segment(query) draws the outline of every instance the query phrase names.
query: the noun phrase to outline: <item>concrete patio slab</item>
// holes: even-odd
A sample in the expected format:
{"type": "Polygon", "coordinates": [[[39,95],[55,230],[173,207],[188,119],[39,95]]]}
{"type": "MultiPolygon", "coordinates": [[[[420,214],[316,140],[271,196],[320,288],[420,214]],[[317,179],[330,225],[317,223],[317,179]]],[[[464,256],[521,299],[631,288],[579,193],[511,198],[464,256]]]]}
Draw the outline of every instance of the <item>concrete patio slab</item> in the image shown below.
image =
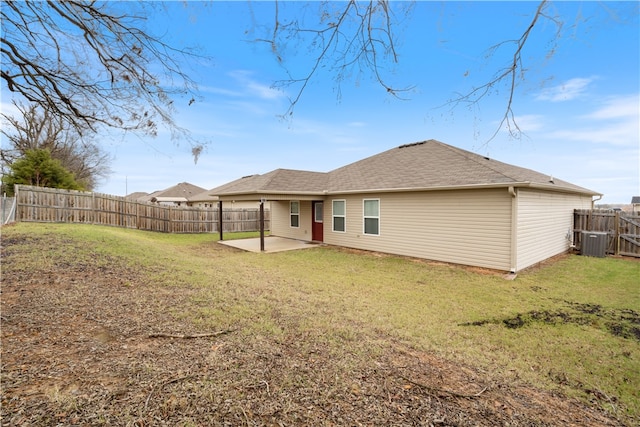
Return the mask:
{"type": "MultiPolygon", "coordinates": [[[[319,243],[285,238],[274,236],[266,236],[264,240],[265,253],[269,253],[293,250],[317,247],[319,243]]],[[[247,251],[260,253],[260,238],[249,238],[247,239],[243,239],[219,241],[218,243],[233,247],[247,251]]]]}

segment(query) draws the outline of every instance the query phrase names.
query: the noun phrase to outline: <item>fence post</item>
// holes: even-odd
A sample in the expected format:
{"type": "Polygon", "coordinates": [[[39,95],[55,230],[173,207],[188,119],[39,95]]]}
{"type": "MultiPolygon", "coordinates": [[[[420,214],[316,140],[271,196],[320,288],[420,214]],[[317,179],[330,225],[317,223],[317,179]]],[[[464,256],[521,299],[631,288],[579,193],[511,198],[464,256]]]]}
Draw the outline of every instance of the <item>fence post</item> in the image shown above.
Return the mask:
{"type": "Polygon", "coordinates": [[[169,219],[168,224],[168,231],[169,233],[173,233],[173,222],[172,207],[170,206],[169,205],[168,212],[169,219]]]}
{"type": "Polygon", "coordinates": [[[20,214],[19,201],[19,197],[20,185],[15,185],[14,188],[14,195],[15,199],[14,204],[15,209],[14,218],[15,222],[20,222],[20,214]]]}
{"type": "Polygon", "coordinates": [[[614,255],[618,255],[620,251],[620,221],[619,217],[620,213],[619,211],[615,211],[614,214],[614,243],[615,241],[614,248],[614,255]]]}
{"type": "Polygon", "coordinates": [[[136,201],[135,200],[136,212],[136,228],[139,229],[140,229],[140,218],[139,209],[140,203],[136,201]]]}
{"type": "Polygon", "coordinates": [[[222,213],[223,203],[221,199],[218,203],[219,227],[219,240],[223,242],[223,220],[222,213]]]}
{"type": "Polygon", "coordinates": [[[264,252],[265,248],[264,233],[264,200],[263,198],[260,202],[259,218],[260,224],[259,223],[260,237],[260,248],[261,252],[264,252]]]}

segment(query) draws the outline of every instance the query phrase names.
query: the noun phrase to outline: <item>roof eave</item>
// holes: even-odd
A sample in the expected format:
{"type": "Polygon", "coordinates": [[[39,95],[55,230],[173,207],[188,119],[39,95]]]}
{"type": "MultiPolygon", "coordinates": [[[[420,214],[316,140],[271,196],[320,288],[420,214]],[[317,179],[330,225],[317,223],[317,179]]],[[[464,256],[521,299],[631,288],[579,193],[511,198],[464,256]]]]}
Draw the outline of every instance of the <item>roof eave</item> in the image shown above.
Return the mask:
{"type": "Polygon", "coordinates": [[[583,190],[561,187],[554,184],[546,184],[527,182],[508,182],[506,183],[470,184],[466,185],[449,185],[424,187],[390,188],[371,189],[349,190],[329,191],[325,194],[332,195],[366,193],[412,192],[459,190],[486,189],[490,189],[507,188],[511,187],[516,188],[531,188],[557,192],[580,194],[592,196],[602,196],[602,194],[585,189],[583,190]]]}
{"type": "Polygon", "coordinates": [[[507,188],[511,187],[516,188],[529,188],[557,192],[588,195],[589,196],[602,196],[602,194],[586,189],[577,189],[559,186],[552,183],[547,184],[527,182],[507,182],[503,183],[470,184],[466,185],[451,185],[420,187],[402,187],[386,188],[366,189],[311,191],[297,191],[265,190],[258,191],[254,190],[248,191],[220,194],[218,196],[220,200],[226,201],[241,197],[245,198],[255,196],[256,201],[267,195],[271,196],[275,195],[288,196],[321,197],[329,195],[365,194],[376,193],[413,192],[458,190],[491,189],[507,188]]]}
{"type": "Polygon", "coordinates": [[[603,194],[587,189],[575,188],[571,188],[558,186],[552,183],[545,184],[541,183],[529,183],[528,187],[536,189],[567,193],[581,194],[585,195],[594,196],[603,196],[603,194]]]}
{"type": "Polygon", "coordinates": [[[263,199],[272,200],[276,200],[279,198],[290,200],[294,197],[313,198],[320,198],[326,195],[326,192],[318,191],[292,191],[270,190],[264,190],[262,191],[249,191],[220,194],[218,196],[218,200],[222,201],[241,200],[259,200],[263,199]]]}

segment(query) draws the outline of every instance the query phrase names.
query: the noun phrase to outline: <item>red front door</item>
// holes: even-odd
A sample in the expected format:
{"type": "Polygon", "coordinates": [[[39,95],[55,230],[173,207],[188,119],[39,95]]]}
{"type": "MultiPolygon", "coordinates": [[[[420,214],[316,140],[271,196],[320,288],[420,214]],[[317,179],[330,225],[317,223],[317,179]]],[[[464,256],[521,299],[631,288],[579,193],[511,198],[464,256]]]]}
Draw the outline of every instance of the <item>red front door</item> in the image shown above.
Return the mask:
{"type": "Polygon", "coordinates": [[[313,217],[312,220],[312,240],[322,242],[323,240],[323,201],[313,201],[312,204],[313,217]]]}

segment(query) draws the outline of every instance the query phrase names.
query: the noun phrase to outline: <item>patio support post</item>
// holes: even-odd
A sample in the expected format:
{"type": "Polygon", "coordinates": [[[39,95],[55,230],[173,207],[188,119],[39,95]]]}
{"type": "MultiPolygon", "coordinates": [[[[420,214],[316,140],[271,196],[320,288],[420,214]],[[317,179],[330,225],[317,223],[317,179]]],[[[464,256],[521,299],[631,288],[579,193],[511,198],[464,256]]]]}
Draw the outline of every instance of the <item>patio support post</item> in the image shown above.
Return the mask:
{"type": "Polygon", "coordinates": [[[219,219],[219,240],[222,241],[223,241],[223,220],[222,209],[223,203],[221,199],[218,203],[219,219]]]}
{"type": "Polygon", "coordinates": [[[264,204],[265,200],[261,198],[260,205],[259,219],[260,225],[260,248],[261,252],[264,252],[265,248],[264,235],[264,204]]]}

